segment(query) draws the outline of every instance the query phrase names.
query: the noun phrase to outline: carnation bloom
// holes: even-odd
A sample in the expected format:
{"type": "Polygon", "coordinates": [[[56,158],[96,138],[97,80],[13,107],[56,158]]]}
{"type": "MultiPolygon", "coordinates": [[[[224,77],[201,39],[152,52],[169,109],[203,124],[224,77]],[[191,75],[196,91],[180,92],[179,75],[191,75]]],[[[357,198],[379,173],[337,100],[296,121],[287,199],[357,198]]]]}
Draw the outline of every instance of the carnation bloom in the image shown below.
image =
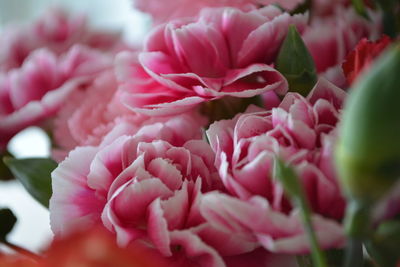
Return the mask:
{"type": "Polygon", "coordinates": [[[118,34],[101,31],[94,31],[89,29],[86,24],[86,18],[81,15],[69,16],[60,9],[51,9],[45,15],[29,25],[20,26],[12,25],[5,28],[0,38],[0,151],[3,150],[10,138],[19,131],[28,126],[39,123],[44,119],[54,115],[70,94],[82,85],[89,83],[94,74],[98,73],[111,66],[112,61],[111,57],[122,44],[118,34]]]}
{"type": "Polygon", "coordinates": [[[356,14],[352,8],[347,9],[340,7],[335,9],[331,16],[313,18],[311,26],[306,28],[302,35],[303,39],[315,62],[318,73],[340,87],[345,86],[346,82],[341,66],[347,55],[357,44],[363,37],[374,38],[376,35],[380,26],[377,14],[371,13],[371,22],[368,21],[356,14]]]}
{"type": "MultiPolygon", "coordinates": [[[[203,10],[197,19],[175,21],[158,27],[150,34],[145,44],[144,52],[139,53],[139,60],[145,71],[158,83],[150,87],[148,82],[140,82],[142,74],[131,73],[128,77],[124,76],[121,81],[125,90],[131,94],[132,102],[124,101],[127,105],[140,112],[150,111],[154,115],[170,113],[176,113],[189,109],[202,102],[221,98],[227,96],[246,98],[261,94],[269,90],[274,90],[281,94],[287,92],[287,83],[285,79],[279,72],[269,65],[274,61],[275,57],[291,23],[303,25],[304,16],[297,16],[291,17],[288,13],[284,13],[274,6],[269,6],[261,9],[245,12],[232,8],[208,9],[203,10]]],[[[125,65],[119,67],[120,71],[128,68],[135,63],[133,58],[131,63],[127,59],[121,60],[125,65]]]]}
{"type": "Polygon", "coordinates": [[[247,233],[255,236],[266,249],[276,252],[293,253],[303,253],[309,251],[309,245],[296,209],[290,205],[279,182],[274,177],[273,169],[274,159],[278,155],[293,166],[300,177],[313,211],[312,219],[321,244],[325,248],[343,246],[344,236],[339,221],[343,215],[345,203],[338,185],[333,165],[332,151],[335,138],[334,131],[345,92],[324,80],[320,80],[308,97],[304,98],[296,93],[288,93],[278,108],[274,108],[270,111],[264,111],[241,114],[231,120],[219,121],[212,124],[207,132],[211,145],[216,154],[216,165],[225,187],[233,196],[216,193],[210,193],[204,196],[201,209],[204,216],[219,227],[226,228],[235,228],[239,232],[247,233]]]}
{"type": "Polygon", "coordinates": [[[273,4],[277,4],[286,9],[292,9],[302,2],[302,0],[194,0],[182,0],[170,2],[159,0],[133,0],[135,7],[144,12],[150,13],[156,23],[160,23],[168,21],[172,19],[195,16],[204,8],[211,7],[235,7],[244,10],[250,10],[262,6],[273,4]]]}
{"type": "MultiPolygon", "coordinates": [[[[142,241],[154,248],[176,266],[199,266],[209,267],[242,266],[242,262],[252,262],[255,267],[275,266],[281,264],[295,267],[294,258],[281,255],[274,255],[260,248],[256,238],[235,231],[217,229],[204,219],[200,211],[203,193],[212,190],[221,189],[221,184],[214,164],[214,154],[206,142],[198,139],[200,135],[182,136],[187,127],[169,127],[165,124],[162,129],[146,126],[134,136],[122,136],[109,145],[101,147],[79,147],[72,151],[52,174],[53,184],[53,195],[50,202],[51,225],[56,237],[65,236],[76,229],[85,228],[98,223],[102,223],[115,234],[119,245],[125,246],[137,241],[142,241]],[[150,141],[159,138],[170,141],[161,140],[150,141]]],[[[193,129],[200,129],[192,124],[193,129]]]]}
{"type": "Polygon", "coordinates": [[[349,83],[352,84],[359,76],[363,72],[369,69],[375,58],[379,56],[388,46],[391,42],[391,38],[385,35],[378,40],[374,42],[367,40],[369,39],[364,38],[360,41],[352,52],[348,54],[346,60],[343,64],[343,70],[346,77],[349,83]]]}
{"type": "Polygon", "coordinates": [[[224,266],[223,260],[210,244],[220,247],[225,254],[237,254],[253,250],[256,246],[255,242],[243,240],[239,242],[235,240],[235,235],[217,231],[208,225],[200,215],[198,207],[202,192],[206,192],[221,187],[216,170],[213,164],[214,158],[211,149],[207,143],[201,140],[201,128],[195,125],[180,127],[169,127],[166,122],[162,128],[149,125],[142,128],[140,132],[133,136],[122,136],[109,145],[101,147],[79,147],[72,151],[52,174],[53,184],[53,195],[50,201],[51,225],[56,236],[64,236],[76,228],[85,227],[101,222],[111,231],[115,233],[119,244],[126,245],[137,239],[149,242],[165,256],[172,257],[178,261],[195,260],[201,266],[224,266]],[[196,129],[191,136],[187,136],[189,128],[196,129]],[[228,246],[223,240],[231,240],[228,246]]]}
{"type": "Polygon", "coordinates": [[[98,52],[81,46],[74,46],[68,53],[58,56],[46,49],[37,50],[26,59],[21,67],[0,74],[0,149],[4,147],[10,138],[19,131],[28,126],[35,124],[52,115],[59,109],[69,94],[80,86],[90,81],[93,75],[106,69],[111,65],[111,61],[109,57],[98,52]]]}

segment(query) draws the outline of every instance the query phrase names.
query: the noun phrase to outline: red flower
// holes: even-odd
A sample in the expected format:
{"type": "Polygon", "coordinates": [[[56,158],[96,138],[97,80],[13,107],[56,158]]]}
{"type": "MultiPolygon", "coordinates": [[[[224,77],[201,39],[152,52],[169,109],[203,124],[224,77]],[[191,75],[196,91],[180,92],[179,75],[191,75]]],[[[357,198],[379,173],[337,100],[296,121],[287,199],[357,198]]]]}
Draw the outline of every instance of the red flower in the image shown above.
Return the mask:
{"type": "Polygon", "coordinates": [[[72,266],[93,267],[110,267],[114,266],[125,267],[133,267],[137,266],[144,267],[165,267],[171,265],[162,258],[159,253],[139,243],[131,243],[127,248],[121,248],[117,246],[114,236],[102,227],[98,226],[84,232],[77,232],[70,235],[64,239],[56,239],[38,262],[31,259],[17,255],[12,255],[0,254],[0,267],[51,267],[55,266],[62,267],[72,266]]]}
{"type": "Polygon", "coordinates": [[[347,80],[351,85],[357,79],[362,72],[366,71],[370,67],[373,62],[392,41],[390,37],[385,35],[378,40],[374,42],[364,38],[359,42],[353,51],[349,53],[345,61],[342,66],[344,72],[347,80]]]}

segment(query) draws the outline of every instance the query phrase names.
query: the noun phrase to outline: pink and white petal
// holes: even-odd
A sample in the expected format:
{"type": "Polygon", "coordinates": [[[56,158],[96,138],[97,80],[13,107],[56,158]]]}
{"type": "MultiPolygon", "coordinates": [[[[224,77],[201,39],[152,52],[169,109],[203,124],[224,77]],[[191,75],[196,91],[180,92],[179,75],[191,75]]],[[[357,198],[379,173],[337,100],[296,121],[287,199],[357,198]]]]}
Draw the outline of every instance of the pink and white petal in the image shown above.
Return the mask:
{"type": "MultiPolygon", "coordinates": [[[[167,103],[154,104],[145,106],[140,108],[130,107],[127,99],[126,103],[128,107],[135,112],[143,114],[150,116],[168,116],[180,114],[187,112],[194,108],[197,105],[205,101],[203,98],[195,96],[192,97],[187,97],[183,99],[178,100],[167,103]]],[[[131,96],[134,97],[134,95],[131,96]]]]}
{"type": "Polygon", "coordinates": [[[187,187],[187,182],[185,182],[181,190],[177,191],[171,198],[164,200],[158,198],[152,202],[153,203],[149,206],[148,215],[148,234],[152,241],[164,256],[172,256],[170,245],[169,231],[184,228],[184,224],[189,210],[189,201],[187,187]]]}
{"type": "Polygon", "coordinates": [[[257,239],[253,236],[235,232],[231,231],[227,231],[215,228],[211,224],[207,223],[203,223],[197,227],[190,229],[193,231],[207,244],[211,246],[217,250],[222,256],[228,256],[237,255],[245,253],[252,251],[259,246],[257,239]]]}
{"type": "MultiPolygon", "coordinates": [[[[235,231],[240,231],[252,235],[256,235],[259,241],[265,248],[274,252],[295,253],[304,253],[310,250],[309,243],[304,232],[302,224],[298,213],[294,211],[288,215],[272,210],[266,200],[260,197],[254,197],[246,202],[224,195],[216,193],[210,193],[205,195],[202,203],[202,213],[208,221],[216,227],[229,230],[234,227],[235,231]]],[[[324,248],[339,248],[344,245],[345,238],[342,226],[335,221],[324,218],[318,215],[313,215],[313,223],[321,245],[324,248]]]]}
{"type": "Polygon", "coordinates": [[[139,61],[148,74],[159,83],[165,86],[171,90],[180,91],[178,92],[186,93],[190,92],[190,90],[169,79],[163,77],[162,74],[168,74],[180,72],[175,70],[179,66],[171,66],[173,60],[167,55],[161,52],[143,52],[139,54],[139,61]]]}
{"type": "Polygon", "coordinates": [[[39,49],[30,55],[30,57],[25,60],[21,68],[12,70],[8,73],[10,82],[9,93],[10,101],[15,109],[19,109],[23,107],[31,101],[40,101],[45,94],[61,85],[63,77],[57,66],[57,59],[55,54],[45,49],[39,49]]]}
{"type": "Polygon", "coordinates": [[[109,145],[104,147],[98,152],[93,160],[90,165],[90,172],[87,177],[87,182],[90,187],[95,190],[100,194],[106,197],[111,185],[124,168],[122,160],[123,151],[126,143],[129,139],[129,137],[124,136],[119,138],[109,145]]]}
{"type": "Polygon", "coordinates": [[[55,234],[64,236],[77,228],[89,226],[99,221],[100,215],[105,203],[105,199],[96,195],[95,191],[88,187],[86,178],[89,171],[90,163],[99,149],[93,147],[80,147],[70,152],[69,156],[52,172],[52,182],[53,194],[50,200],[50,222],[52,230],[55,234]]]}
{"type": "Polygon", "coordinates": [[[173,192],[158,179],[154,178],[150,179],[146,179],[139,182],[134,180],[128,181],[124,187],[115,192],[110,202],[111,208],[122,224],[135,225],[139,225],[145,222],[147,209],[151,202],[157,198],[165,199],[172,196],[173,192]]]}
{"type": "Polygon", "coordinates": [[[267,151],[263,151],[257,155],[257,156],[241,168],[236,168],[232,170],[233,174],[232,173],[233,179],[237,182],[244,188],[253,194],[258,195],[262,195],[266,197],[271,196],[273,188],[272,187],[270,178],[274,156],[271,152],[267,151]]]}
{"type": "Polygon", "coordinates": [[[212,168],[214,164],[215,159],[215,155],[212,150],[209,144],[203,140],[189,140],[182,146],[187,149],[192,153],[190,154],[194,155],[199,156],[208,168],[212,168]]]}
{"type": "MultiPolygon", "coordinates": [[[[298,234],[290,235],[290,236],[273,239],[268,235],[262,234],[258,235],[259,242],[263,245],[263,247],[274,253],[302,254],[311,252],[310,251],[309,239],[302,229],[298,234]]],[[[342,248],[345,244],[345,236],[343,227],[335,221],[321,217],[315,214],[312,218],[314,229],[320,246],[325,249],[342,248]]],[[[296,227],[302,227],[301,225],[299,216],[287,218],[291,220],[296,220],[296,227]]]]}
{"type": "Polygon", "coordinates": [[[170,246],[170,241],[168,225],[167,221],[164,217],[165,213],[161,206],[161,201],[159,197],[153,201],[149,207],[148,214],[148,221],[147,223],[148,227],[147,231],[149,236],[151,240],[154,244],[156,248],[160,251],[163,256],[168,257],[172,256],[172,252],[170,246]]]}
{"type": "Polygon", "coordinates": [[[307,99],[311,104],[315,104],[316,103],[318,99],[324,99],[329,101],[336,109],[340,109],[342,106],[346,97],[347,97],[347,93],[343,90],[336,86],[334,84],[323,78],[320,78],[317,83],[307,97],[307,99]]]}
{"type": "Polygon", "coordinates": [[[257,28],[260,25],[265,22],[266,18],[258,12],[246,13],[234,8],[222,8],[218,9],[205,9],[200,13],[200,18],[207,23],[211,23],[214,27],[218,27],[221,32],[225,35],[230,48],[230,52],[232,59],[232,64],[235,65],[237,61],[236,56],[240,50],[242,46],[244,41],[250,32],[257,28]]]}
{"type": "Polygon", "coordinates": [[[277,94],[282,94],[286,93],[288,89],[288,85],[286,80],[281,73],[280,73],[275,69],[265,64],[253,64],[241,69],[235,69],[229,70],[225,76],[224,85],[224,89],[219,93],[225,93],[225,95],[229,95],[239,97],[250,97],[259,94],[269,90],[274,90],[277,94]],[[241,82],[240,80],[246,78],[252,78],[256,80],[253,82],[241,82]],[[238,84],[246,87],[240,90],[240,86],[235,86],[238,84]],[[260,77],[252,77],[252,75],[257,75],[260,77]]]}
{"type": "Polygon", "coordinates": [[[222,153],[218,154],[220,155],[220,164],[216,167],[218,167],[219,174],[224,185],[228,191],[236,195],[240,198],[243,199],[247,199],[252,196],[252,193],[246,188],[232,177],[232,176],[229,172],[229,163],[228,163],[226,158],[226,154],[222,152],[222,153]]]}
{"type": "Polygon", "coordinates": [[[235,126],[234,135],[234,143],[237,144],[241,141],[239,140],[249,138],[260,135],[270,130],[273,126],[271,120],[266,116],[261,115],[266,115],[271,113],[262,114],[265,112],[258,114],[244,114],[239,117],[235,126]]]}
{"type": "Polygon", "coordinates": [[[183,176],[178,168],[172,163],[167,160],[160,157],[156,157],[147,164],[147,171],[155,177],[159,179],[172,191],[178,190],[182,185],[183,176]]]}
{"type": "Polygon", "coordinates": [[[245,66],[253,62],[262,62],[271,63],[274,59],[275,54],[276,56],[281,44],[286,35],[289,23],[290,23],[290,16],[287,12],[273,18],[272,20],[265,23],[250,33],[243,43],[243,45],[238,53],[238,59],[237,66],[245,66]]]}
{"type": "Polygon", "coordinates": [[[191,183],[185,180],[180,190],[175,191],[173,196],[167,199],[161,201],[161,205],[164,212],[164,217],[167,221],[169,230],[180,229],[184,229],[185,225],[189,212],[190,204],[191,198],[190,194],[188,184],[191,183]]]}
{"type": "Polygon", "coordinates": [[[80,45],[74,45],[61,59],[59,69],[68,77],[77,77],[88,76],[92,75],[97,74],[112,67],[113,58],[105,53],[80,45]]]}
{"type": "MultiPolygon", "coordinates": [[[[146,237],[146,231],[144,230],[132,227],[123,223],[115,213],[112,206],[112,201],[106,202],[106,204],[101,215],[101,219],[105,227],[116,234],[116,240],[118,245],[123,247],[128,245],[131,242],[137,239],[146,237]]],[[[121,189],[122,190],[130,183],[128,182],[122,186],[121,189]]]]}
{"type": "Polygon", "coordinates": [[[211,24],[200,21],[196,23],[191,23],[176,27],[172,24],[167,24],[164,35],[166,39],[171,41],[171,45],[170,50],[180,62],[180,64],[185,70],[182,72],[192,72],[197,74],[202,77],[217,77],[223,75],[230,65],[228,52],[224,37],[222,33],[214,28],[211,24]]]}
{"type": "Polygon", "coordinates": [[[33,125],[50,116],[54,114],[59,109],[61,105],[72,91],[74,91],[81,84],[87,80],[84,78],[78,78],[70,81],[66,83],[61,87],[57,89],[53,90],[49,92],[39,101],[32,101],[20,109],[6,116],[0,116],[0,131],[2,138],[0,139],[9,139],[15,134],[19,131],[29,126],[33,125]]]}
{"type": "MultiPolygon", "coordinates": [[[[218,155],[222,150],[230,155],[233,153],[233,130],[235,126],[237,120],[240,116],[236,116],[233,120],[223,120],[217,121],[210,125],[206,133],[208,139],[211,147],[216,154],[216,159],[218,162],[218,155]]],[[[219,162],[215,165],[219,166],[219,162]]]]}
{"type": "MultiPolygon", "coordinates": [[[[195,234],[189,230],[175,230],[169,233],[172,246],[178,246],[183,248],[182,254],[184,254],[179,257],[183,257],[188,264],[184,266],[191,266],[191,263],[195,263],[199,266],[204,267],[224,267],[226,266],[222,258],[215,249],[205,243],[195,234]]],[[[178,251],[174,253],[179,253],[178,251]]]]}

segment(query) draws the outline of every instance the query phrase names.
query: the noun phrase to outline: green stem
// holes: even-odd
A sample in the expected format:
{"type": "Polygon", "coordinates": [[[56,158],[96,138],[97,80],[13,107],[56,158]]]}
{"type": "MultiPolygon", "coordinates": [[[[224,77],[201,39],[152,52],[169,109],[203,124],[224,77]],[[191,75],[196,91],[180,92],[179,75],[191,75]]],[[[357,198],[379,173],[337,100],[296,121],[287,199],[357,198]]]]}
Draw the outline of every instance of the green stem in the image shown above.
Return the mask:
{"type": "Polygon", "coordinates": [[[362,267],[363,265],[363,258],[362,241],[359,239],[350,237],[347,244],[346,251],[344,266],[345,267],[362,267]]]}
{"type": "Polygon", "coordinates": [[[309,208],[304,198],[302,198],[302,199],[299,204],[300,204],[301,215],[303,222],[304,228],[310,241],[312,254],[311,255],[315,266],[320,267],[328,267],[325,257],[320,247],[315,233],[313,229],[311,218],[311,213],[309,208]]]}
{"type": "Polygon", "coordinates": [[[346,267],[361,267],[363,264],[363,259],[362,244],[365,239],[368,235],[369,230],[370,226],[370,205],[356,200],[351,200],[347,207],[345,220],[344,222],[345,226],[345,230],[348,236],[348,242],[346,250],[345,260],[344,265],[346,267]]]}

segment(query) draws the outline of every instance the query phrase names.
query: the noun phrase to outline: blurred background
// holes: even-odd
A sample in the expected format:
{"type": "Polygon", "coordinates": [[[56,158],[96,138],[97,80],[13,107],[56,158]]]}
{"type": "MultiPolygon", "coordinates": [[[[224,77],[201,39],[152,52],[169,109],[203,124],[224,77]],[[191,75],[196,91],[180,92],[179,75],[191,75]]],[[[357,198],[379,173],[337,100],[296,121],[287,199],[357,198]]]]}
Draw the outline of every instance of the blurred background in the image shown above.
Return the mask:
{"type": "MultiPolygon", "coordinates": [[[[149,30],[151,22],[150,17],[133,9],[132,4],[132,0],[0,0],[0,34],[3,27],[10,23],[28,23],[42,14],[45,10],[51,6],[60,6],[71,12],[84,12],[88,15],[89,23],[94,28],[101,28],[121,31],[125,40],[131,44],[140,44],[144,37],[145,33],[149,30]]],[[[46,247],[52,238],[52,235],[49,223],[49,214],[47,210],[30,197],[30,196],[22,187],[17,180],[8,182],[0,182],[0,207],[7,207],[11,209],[18,218],[18,222],[13,231],[9,237],[9,241],[31,250],[37,252],[46,247]]],[[[48,157],[50,146],[47,135],[40,129],[36,127],[31,127],[23,131],[13,138],[9,145],[9,151],[18,158],[31,157],[48,157]]]]}

